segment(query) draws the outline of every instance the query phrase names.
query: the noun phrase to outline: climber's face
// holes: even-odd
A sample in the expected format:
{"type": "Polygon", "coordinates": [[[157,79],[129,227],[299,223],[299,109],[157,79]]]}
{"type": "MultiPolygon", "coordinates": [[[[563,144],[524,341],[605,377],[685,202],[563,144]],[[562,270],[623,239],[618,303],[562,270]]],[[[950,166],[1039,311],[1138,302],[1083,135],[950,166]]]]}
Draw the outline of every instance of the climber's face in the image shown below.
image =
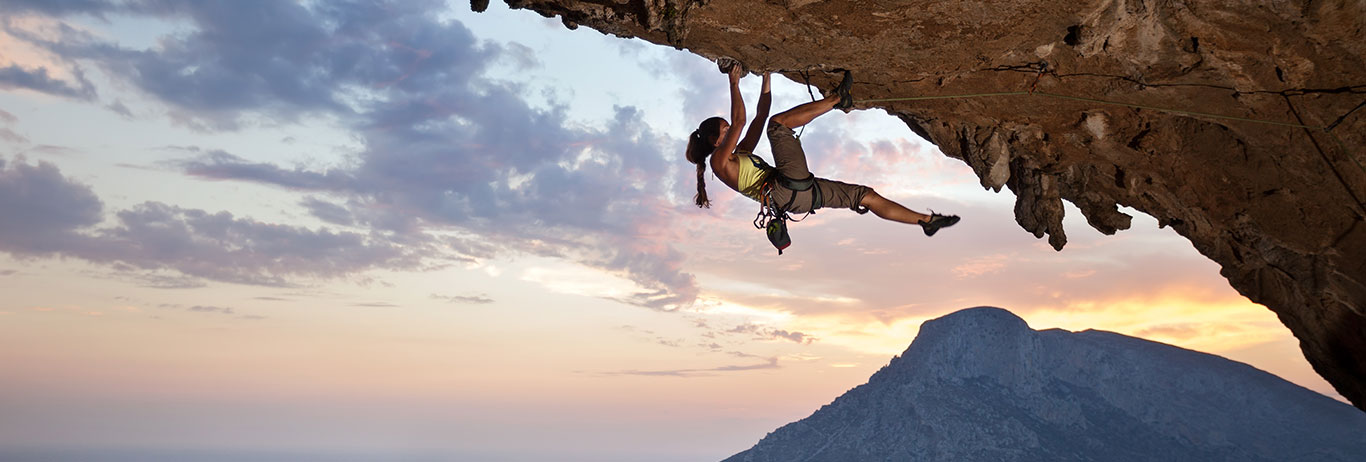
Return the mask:
{"type": "Polygon", "coordinates": [[[719,126],[719,130],[713,142],[713,147],[719,147],[721,141],[726,133],[730,127],[730,124],[726,121],[722,121],[719,126]]]}

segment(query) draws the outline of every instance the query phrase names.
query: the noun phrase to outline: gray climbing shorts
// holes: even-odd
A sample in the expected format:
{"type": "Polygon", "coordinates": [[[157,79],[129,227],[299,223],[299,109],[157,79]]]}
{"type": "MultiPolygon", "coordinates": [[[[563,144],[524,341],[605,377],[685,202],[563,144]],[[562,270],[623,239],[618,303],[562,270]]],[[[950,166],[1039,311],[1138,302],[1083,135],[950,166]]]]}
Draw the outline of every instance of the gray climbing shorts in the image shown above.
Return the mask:
{"type": "MultiPolygon", "coordinates": [[[[773,199],[779,204],[787,204],[790,198],[793,202],[785,209],[791,213],[804,213],[821,208],[847,208],[857,211],[862,198],[872,189],[866,186],[825,179],[817,177],[813,189],[795,192],[775,183],[772,192],[773,199]],[[820,190],[821,202],[812,207],[812,196],[814,188],[820,190]]],[[[795,179],[804,179],[811,175],[803,149],[793,130],[777,122],[770,120],[767,127],[767,132],[777,172],[784,176],[795,179]]]]}

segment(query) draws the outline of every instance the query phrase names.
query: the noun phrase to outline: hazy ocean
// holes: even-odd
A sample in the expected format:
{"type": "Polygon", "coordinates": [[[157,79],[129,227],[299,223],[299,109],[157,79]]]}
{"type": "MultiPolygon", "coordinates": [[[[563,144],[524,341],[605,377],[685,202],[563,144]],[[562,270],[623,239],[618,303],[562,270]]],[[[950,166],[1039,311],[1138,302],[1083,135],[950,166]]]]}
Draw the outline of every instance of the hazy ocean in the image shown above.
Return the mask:
{"type": "Polygon", "coordinates": [[[487,461],[508,460],[486,454],[444,453],[429,453],[355,452],[343,453],[323,451],[277,451],[244,449],[240,450],[148,450],[126,449],[18,449],[0,448],[0,461],[5,462],[249,462],[353,462],[389,461],[412,462],[473,460],[487,461]]]}

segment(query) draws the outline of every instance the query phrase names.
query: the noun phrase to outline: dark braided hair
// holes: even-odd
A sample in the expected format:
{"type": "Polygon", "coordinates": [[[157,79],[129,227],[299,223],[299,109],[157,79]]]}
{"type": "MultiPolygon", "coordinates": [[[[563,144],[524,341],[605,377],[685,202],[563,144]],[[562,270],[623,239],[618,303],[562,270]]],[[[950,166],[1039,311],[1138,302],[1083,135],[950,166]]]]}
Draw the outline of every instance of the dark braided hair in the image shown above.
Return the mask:
{"type": "Polygon", "coordinates": [[[720,129],[721,124],[726,119],[719,117],[713,117],[703,121],[695,131],[690,135],[685,155],[689,162],[696,164],[697,168],[697,193],[694,198],[695,205],[701,208],[710,208],[710,203],[705,188],[706,159],[713,153],[716,140],[721,136],[720,129]]]}

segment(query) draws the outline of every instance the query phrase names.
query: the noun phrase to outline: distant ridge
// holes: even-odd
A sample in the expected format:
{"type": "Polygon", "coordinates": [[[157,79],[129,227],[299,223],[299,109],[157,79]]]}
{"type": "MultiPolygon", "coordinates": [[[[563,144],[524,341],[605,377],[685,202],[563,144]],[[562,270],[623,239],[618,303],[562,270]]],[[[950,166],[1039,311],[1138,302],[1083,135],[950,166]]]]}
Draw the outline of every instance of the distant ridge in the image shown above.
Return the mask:
{"type": "Polygon", "coordinates": [[[1020,317],[1000,308],[976,307],[925,322],[909,348],[870,378],[805,419],[780,427],[750,449],[730,457],[724,462],[875,461],[1029,461],[1060,460],[1134,461],[1366,461],[1366,413],[1252,367],[1216,356],[1105,331],[1032,330],[1020,317]]]}

